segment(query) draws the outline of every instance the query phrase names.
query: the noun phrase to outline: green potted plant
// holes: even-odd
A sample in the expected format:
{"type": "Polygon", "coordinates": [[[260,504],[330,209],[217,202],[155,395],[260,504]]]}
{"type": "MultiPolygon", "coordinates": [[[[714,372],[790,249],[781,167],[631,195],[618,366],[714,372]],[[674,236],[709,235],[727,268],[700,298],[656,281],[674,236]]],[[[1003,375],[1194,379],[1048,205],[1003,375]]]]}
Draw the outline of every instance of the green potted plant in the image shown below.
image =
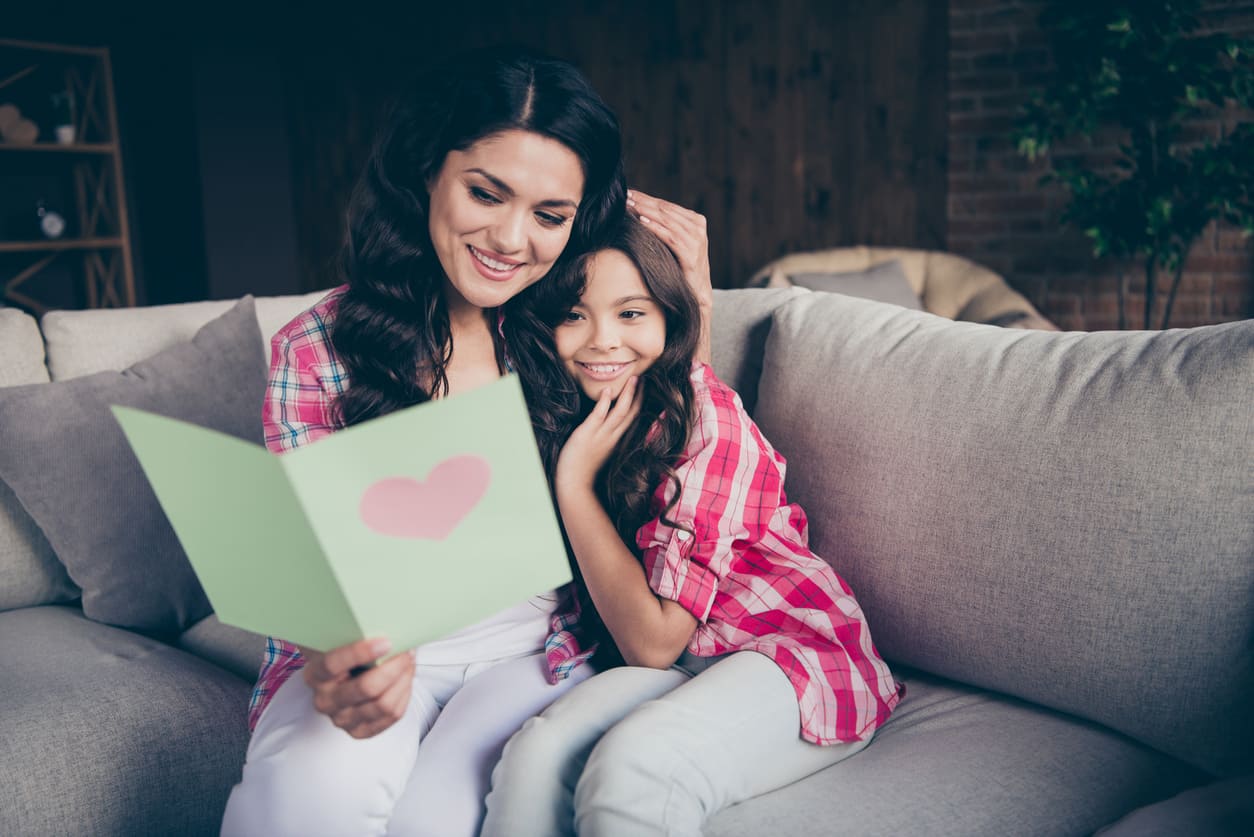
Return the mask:
{"type": "Polygon", "coordinates": [[[1208,224],[1219,219],[1239,226],[1247,236],[1254,233],[1254,126],[1248,119],[1254,99],[1254,42],[1220,33],[1200,34],[1196,0],[1145,0],[1136,3],[1107,0],[1052,0],[1039,18],[1051,41],[1055,65],[1051,82],[1031,97],[1014,129],[1017,148],[1031,160],[1043,159],[1047,172],[1042,182],[1059,182],[1070,198],[1062,217],[1091,239],[1094,256],[1113,258],[1120,266],[1118,306],[1119,328],[1127,326],[1127,268],[1137,265],[1145,275],[1144,329],[1151,328],[1161,275],[1171,277],[1160,328],[1167,328],[1190,248],[1208,224]],[[1185,127],[1203,117],[1217,118],[1236,109],[1246,117],[1220,137],[1186,142],[1185,127]],[[1114,162],[1082,152],[1097,139],[1113,137],[1118,142],[1114,162]],[[1078,153],[1063,153],[1061,144],[1078,153]]]}

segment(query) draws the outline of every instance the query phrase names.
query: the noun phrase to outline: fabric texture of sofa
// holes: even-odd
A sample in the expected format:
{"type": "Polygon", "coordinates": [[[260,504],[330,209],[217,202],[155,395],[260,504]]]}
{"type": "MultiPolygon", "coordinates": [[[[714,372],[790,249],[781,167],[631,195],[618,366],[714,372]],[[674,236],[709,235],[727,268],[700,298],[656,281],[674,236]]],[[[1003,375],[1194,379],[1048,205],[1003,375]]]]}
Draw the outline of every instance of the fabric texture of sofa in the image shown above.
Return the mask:
{"type": "MultiPolygon", "coordinates": [[[[788,459],[790,496],[808,511],[812,546],[849,581],[867,613],[878,647],[908,689],[906,697],[872,744],[855,758],[713,816],[710,835],[927,833],[936,835],[1243,833],[1254,818],[1254,451],[1254,321],[1163,332],[1067,333],[996,328],[837,294],[783,288],[715,291],[714,368],[739,391],[764,432],[788,459]]],[[[263,339],[318,295],[241,302],[48,314],[41,323],[14,309],[0,309],[0,735],[0,834],[215,834],[247,742],[244,710],[263,640],[206,616],[152,512],[153,497],[125,482],[125,463],[99,473],[80,461],[117,442],[97,419],[103,401],[119,394],[141,405],[158,398],[245,437],[259,432],[260,417],[250,412],[255,370],[265,368],[263,339]],[[222,374],[239,381],[240,398],[195,399],[222,374]]]]}

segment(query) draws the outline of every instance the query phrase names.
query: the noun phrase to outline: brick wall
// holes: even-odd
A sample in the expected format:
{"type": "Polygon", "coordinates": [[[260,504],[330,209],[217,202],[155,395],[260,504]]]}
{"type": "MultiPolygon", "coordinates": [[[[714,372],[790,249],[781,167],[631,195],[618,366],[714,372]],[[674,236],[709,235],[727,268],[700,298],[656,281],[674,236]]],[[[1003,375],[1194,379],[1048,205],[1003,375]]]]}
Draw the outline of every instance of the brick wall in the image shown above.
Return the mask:
{"type": "MultiPolygon", "coordinates": [[[[1019,104],[1047,82],[1053,62],[1046,37],[1036,22],[1044,3],[1039,0],[950,0],[949,109],[948,227],[947,248],[998,271],[1063,329],[1097,330],[1117,327],[1118,267],[1092,259],[1089,239],[1058,221],[1067,198],[1060,188],[1036,183],[1045,170],[1040,163],[1030,164],[1017,153],[1010,136],[1019,104]]],[[[1236,228],[1212,224],[1191,251],[1173,310],[1170,326],[1189,326],[1254,317],[1254,246],[1236,228]]],[[[1202,19],[1207,27],[1242,35],[1254,35],[1254,2],[1206,2],[1202,19]]],[[[1126,279],[1128,326],[1139,327],[1145,300],[1145,280],[1135,265],[1126,279]]],[[[1238,118],[1230,113],[1194,125],[1193,137],[1218,136],[1238,118]]],[[[1160,276],[1154,324],[1159,324],[1170,278],[1160,276]]],[[[1113,140],[1092,152],[1100,155],[1113,149],[1113,140]]]]}

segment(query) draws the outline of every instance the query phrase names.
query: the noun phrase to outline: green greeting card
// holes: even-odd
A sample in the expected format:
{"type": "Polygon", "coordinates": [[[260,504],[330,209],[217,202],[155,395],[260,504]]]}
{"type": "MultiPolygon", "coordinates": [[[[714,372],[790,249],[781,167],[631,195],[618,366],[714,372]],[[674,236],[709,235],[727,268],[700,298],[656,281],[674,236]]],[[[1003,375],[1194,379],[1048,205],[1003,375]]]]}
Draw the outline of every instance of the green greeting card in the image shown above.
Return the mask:
{"type": "Polygon", "coordinates": [[[464,394],[419,405],[346,429],[280,456],[225,434],[131,408],[112,407],[217,614],[222,622],[324,651],[365,637],[386,636],[397,651],[436,639],[572,579],[518,379],[509,375],[464,394]]]}

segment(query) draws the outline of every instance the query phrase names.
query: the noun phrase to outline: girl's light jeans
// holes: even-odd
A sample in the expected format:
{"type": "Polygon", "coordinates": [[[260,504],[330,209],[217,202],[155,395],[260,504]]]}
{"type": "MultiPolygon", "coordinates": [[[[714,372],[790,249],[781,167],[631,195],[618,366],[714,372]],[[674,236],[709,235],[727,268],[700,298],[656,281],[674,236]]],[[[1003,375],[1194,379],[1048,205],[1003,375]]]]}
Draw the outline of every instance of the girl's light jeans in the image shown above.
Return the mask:
{"type": "Polygon", "coordinates": [[[769,657],[746,651],[724,656],[694,677],[694,658],[686,654],[671,670],[630,667],[610,670],[585,681],[524,726],[510,741],[493,773],[483,837],[555,837],[559,835],[700,835],[704,820],[724,807],[783,786],[857,753],[869,740],[821,747],[801,739],[797,698],[789,680],[769,657]]]}

